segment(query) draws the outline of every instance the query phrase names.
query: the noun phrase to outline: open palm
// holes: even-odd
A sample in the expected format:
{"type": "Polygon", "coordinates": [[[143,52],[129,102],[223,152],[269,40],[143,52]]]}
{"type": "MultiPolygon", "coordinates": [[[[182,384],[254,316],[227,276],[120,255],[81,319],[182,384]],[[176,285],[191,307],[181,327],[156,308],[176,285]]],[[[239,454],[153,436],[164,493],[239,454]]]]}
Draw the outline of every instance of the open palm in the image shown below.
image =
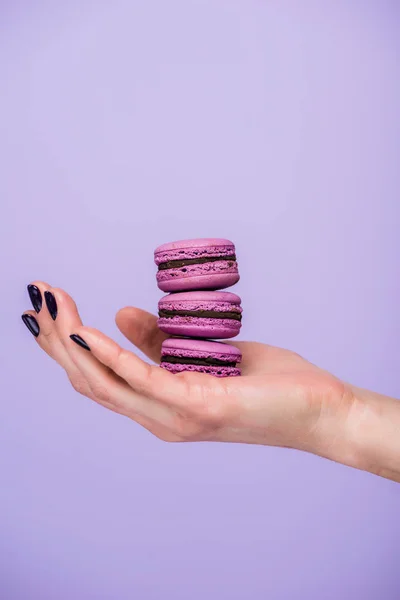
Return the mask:
{"type": "MultiPolygon", "coordinates": [[[[75,390],[108,408],[131,418],[160,438],[167,441],[219,441],[277,445],[309,450],[318,431],[321,414],[346,412],[350,404],[350,395],[346,386],[332,375],[316,367],[293,352],[254,342],[240,342],[235,344],[242,350],[242,377],[218,378],[200,373],[186,372],[175,375],[155,365],[150,365],[97,330],[83,326],[74,301],[67,293],[42,282],[35,282],[38,298],[45,299],[39,312],[29,311],[25,313],[32,324],[37,323],[37,343],[64,368],[75,390]],[[90,351],[81,347],[71,339],[72,334],[77,342],[86,343],[90,351]]],[[[137,308],[127,307],[117,313],[116,322],[121,332],[154,363],[159,363],[162,342],[167,336],[157,329],[157,317],[137,308]]]]}

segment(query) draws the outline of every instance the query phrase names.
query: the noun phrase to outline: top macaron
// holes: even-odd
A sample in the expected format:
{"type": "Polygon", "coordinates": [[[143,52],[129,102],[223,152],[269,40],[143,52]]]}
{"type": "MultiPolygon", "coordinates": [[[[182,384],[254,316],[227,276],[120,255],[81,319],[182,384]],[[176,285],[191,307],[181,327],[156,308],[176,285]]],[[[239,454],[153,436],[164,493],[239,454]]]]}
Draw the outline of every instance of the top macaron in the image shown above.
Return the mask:
{"type": "Polygon", "coordinates": [[[154,253],[155,262],[158,268],[157,277],[158,288],[166,292],[174,292],[194,290],[214,290],[223,289],[233,285],[239,281],[238,265],[236,259],[235,246],[231,241],[224,239],[205,238],[199,239],[177,241],[159,246],[154,253]]]}

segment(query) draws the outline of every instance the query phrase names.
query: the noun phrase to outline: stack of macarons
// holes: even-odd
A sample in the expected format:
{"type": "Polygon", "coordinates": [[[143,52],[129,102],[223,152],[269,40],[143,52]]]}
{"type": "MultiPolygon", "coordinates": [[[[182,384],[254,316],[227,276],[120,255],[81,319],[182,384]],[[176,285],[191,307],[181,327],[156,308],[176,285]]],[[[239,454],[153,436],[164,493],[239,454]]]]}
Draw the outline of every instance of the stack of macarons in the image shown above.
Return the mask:
{"type": "Polygon", "coordinates": [[[211,341],[232,338],[239,334],[241,326],[242,310],[240,297],[230,292],[220,291],[238,282],[239,276],[235,247],[231,241],[223,239],[196,239],[168,243],[158,247],[153,254],[157,268],[157,284],[160,289],[168,294],[160,299],[158,306],[158,327],[164,332],[172,336],[163,342],[160,366],[174,373],[185,371],[196,371],[222,377],[240,375],[241,352],[235,347],[221,342],[211,341]]]}

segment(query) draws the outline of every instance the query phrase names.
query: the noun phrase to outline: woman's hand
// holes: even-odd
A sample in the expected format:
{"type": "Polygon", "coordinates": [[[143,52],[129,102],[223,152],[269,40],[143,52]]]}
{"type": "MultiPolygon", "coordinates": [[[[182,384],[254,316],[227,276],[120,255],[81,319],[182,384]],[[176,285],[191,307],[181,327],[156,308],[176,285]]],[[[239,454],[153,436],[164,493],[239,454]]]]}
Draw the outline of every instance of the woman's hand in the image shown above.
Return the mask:
{"type": "MultiPolygon", "coordinates": [[[[243,354],[242,377],[218,378],[201,373],[185,372],[175,375],[157,366],[148,364],[97,330],[83,326],[74,302],[69,295],[42,282],[37,282],[28,288],[35,310],[24,313],[23,320],[35,337],[40,347],[64,368],[74,389],[110,409],[131,418],[164,441],[218,441],[283,446],[311,452],[342,463],[400,481],[400,403],[396,400],[348,385],[292,352],[258,343],[246,342],[237,343],[243,354]]],[[[124,308],[117,314],[116,321],[121,333],[154,362],[159,362],[162,341],[167,337],[158,329],[156,317],[137,308],[124,308]]]]}
{"type": "MultiPolygon", "coordinates": [[[[154,365],[150,365],[97,330],[83,326],[74,300],[61,289],[52,289],[47,283],[37,282],[29,289],[37,309],[42,297],[42,309],[37,313],[27,310],[28,320],[37,319],[40,331],[36,339],[41,348],[64,368],[74,389],[110,409],[129,417],[164,441],[216,441],[249,443],[291,447],[327,455],[331,439],[323,437],[327,432],[324,424],[330,420],[345,421],[353,400],[350,388],[328,373],[318,368],[292,352],[258,343],[241,342],[236,344],[243,352],[242,377],[218,378],[199,373],[187,372],[174,375],[154,365]],[[90,351],[77,344],[87,344],[90,351]]],[[[155,316],[136,308],[124,308],[117,314],[116,321],[121,332],[138,348],[154,362],[159,362],[162,341],[167,337],[157,327],[155,316]]]]}

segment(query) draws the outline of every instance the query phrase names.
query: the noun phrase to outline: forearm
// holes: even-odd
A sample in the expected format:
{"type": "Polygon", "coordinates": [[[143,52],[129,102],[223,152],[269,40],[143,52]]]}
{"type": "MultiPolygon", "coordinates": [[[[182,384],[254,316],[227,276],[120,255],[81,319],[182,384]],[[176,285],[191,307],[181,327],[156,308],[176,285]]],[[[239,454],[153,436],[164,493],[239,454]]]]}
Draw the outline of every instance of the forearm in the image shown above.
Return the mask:
{"type": "Polygon", "coordinates": [[[352,386],[355,401],[349,415],[348,424],[349,438],[354,448],[355,466],[387,478],[400,482],[400,401],[352,386]]]}
{"type": "Polygon", "coordinates": [[[321,454],[338,462],[400,482],[400,401],[353,386],[348,386],[353,399],[342,414],[336,414],[336,418],[329,417],[325,428],[326,444],[321,441],[321,454]]]}

